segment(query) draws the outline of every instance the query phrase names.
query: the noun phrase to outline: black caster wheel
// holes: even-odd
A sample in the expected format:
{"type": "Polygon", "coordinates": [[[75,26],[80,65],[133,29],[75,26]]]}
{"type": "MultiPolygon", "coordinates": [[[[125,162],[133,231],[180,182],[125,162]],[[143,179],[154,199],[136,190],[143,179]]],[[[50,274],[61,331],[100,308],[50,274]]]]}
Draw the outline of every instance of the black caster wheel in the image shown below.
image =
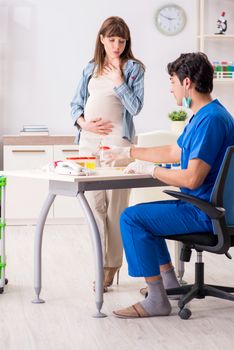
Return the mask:
{"type": "Polygon", "coordinates": [[[2,286],[0,289],[0,294],[2,294],[4,290],[4,288],[2,286]]]}
{"type": "Polygon", "coordinates": [[[9,284],[8,283],[8,279],[6,277],[5,279],[5,285],[9,284]]]}
{"type": "Polygon", "coordinates": [[[181,319],[185,320],[189,319],[192,314],[191,310],[186,308],[184,308],[180,310],[178,314],[179,315],[181,319]]]}

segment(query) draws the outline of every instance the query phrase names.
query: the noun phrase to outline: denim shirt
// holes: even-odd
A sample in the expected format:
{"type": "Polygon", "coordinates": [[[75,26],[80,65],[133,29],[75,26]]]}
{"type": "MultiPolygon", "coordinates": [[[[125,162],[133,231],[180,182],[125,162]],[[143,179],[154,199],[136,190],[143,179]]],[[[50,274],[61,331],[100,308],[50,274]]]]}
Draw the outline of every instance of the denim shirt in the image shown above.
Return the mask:
{"type": "MultiPolygon", "coordinates": [[[[137,115],[141,110],[143,106],[144,96],[144,70],[141,65],[137,62],[133,60],[128,60],[125,65],[123,73],[125,81],[120,86],[113,88],[122,103],[123,107],[123,120],[122,137],[128,140],[133,143],[135,135],[135,129],[133,121],[133,116],[137,115]]],[[[74,124],[78,129],[78,133],[76,141],[79,143],[81,129],[76,122],[79,117],[84,115],[84,108],[86,104],[87,100],[89,96],[88,89],[88,84],[91,77],[93,73],[95,66],[94,62],[90,62],[83,71],[81,79],[78,86],[74,97],[71,103],[71,116],[74,124]]]]}

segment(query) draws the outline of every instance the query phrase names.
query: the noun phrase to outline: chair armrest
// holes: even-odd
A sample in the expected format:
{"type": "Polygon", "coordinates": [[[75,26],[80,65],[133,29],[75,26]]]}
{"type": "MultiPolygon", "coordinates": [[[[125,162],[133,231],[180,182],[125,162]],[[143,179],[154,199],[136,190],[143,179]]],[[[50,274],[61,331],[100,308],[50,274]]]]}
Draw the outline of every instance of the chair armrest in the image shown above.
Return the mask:
{"type": "Polygon", "coordinates": [[[176,198],[180,199],[184,201],[192,204],[197,207],[201,210],[212,219],[218,219],[222,218],[225,214],[225,209],[220,207],[216,207],[214,206],[209,202],[200,199],[194,196],[186,194],[181,192],[169,190],[164,190],[163,192],[176,198]]]}

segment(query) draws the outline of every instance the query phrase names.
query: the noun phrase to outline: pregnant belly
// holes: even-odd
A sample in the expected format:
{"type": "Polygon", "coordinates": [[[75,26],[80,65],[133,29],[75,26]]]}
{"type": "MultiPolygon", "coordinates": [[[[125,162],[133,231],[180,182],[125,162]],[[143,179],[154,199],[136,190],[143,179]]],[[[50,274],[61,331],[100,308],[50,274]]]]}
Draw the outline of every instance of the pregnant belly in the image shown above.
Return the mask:
{"type": "Polygon", "coordinates": [[[99,117],[106,121],[112,121],[112,122],[117,124],[122,123],[122,117],[123,107],[119,99],[115,97],[111,96],[107,96],[103,97],[96,96],[92,98],[90,96],[85,107],[85,112],[84,110],[85,118],[87,121],[92,119],[95,118],[99,117]]]}

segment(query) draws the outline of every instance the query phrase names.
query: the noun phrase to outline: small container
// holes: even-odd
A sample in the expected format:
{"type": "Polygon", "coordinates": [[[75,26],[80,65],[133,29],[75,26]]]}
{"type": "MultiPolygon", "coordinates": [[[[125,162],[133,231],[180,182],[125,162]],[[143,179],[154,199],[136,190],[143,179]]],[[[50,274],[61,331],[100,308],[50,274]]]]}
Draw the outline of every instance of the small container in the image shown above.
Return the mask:
{"type": "Polygon", "coordinates": [[[217,72],[216,68],[219,63],[218,61],[214,61],[212,65],[213,65],[214,73],[214,79],[217,79],[217,72]]]}
{"type": "Polygon", "coordinates": [[[162,163],[158,166],[162,166],[160,167],[170,169],[171,167],[171,163],[162,163]]]}
{"type": "Polygon", "coordinates": [[[99,147],[100,161],[104,161],[107,160],[105,156],[105,152],[106,150],[110,150],[111,148],[108,146],[101,146],[99,147]]]}
{"type": "Polygon", "coordinates": [[[172,169],[180,169],[180,165],[181,166],[180,162],[176,163],[172,163],[172,169]]]}
{"type": "Polygon", "coordinates": [[[88,157],[68,157],[65,159],[70,160],[71,160],[75,162],[81,166],[85,167],[86,158],[88,157]]]}
{"type": "Polygon", "coordinates": [[[93,157],[87,157],[87,159],[85,163],[85,167],[89,169],[93,169],[93,171],[96,167],[96,157],[92,156],[93,157]]]}
{"type": "Polygon", "coordinates": [[[172,169],[178,169],[180,168],[180,164],[179,162],[177,163],[155,163],[155,165],[163,168],[172,169]]]}
{"type": "Polygon", "coordinates": [[[223,73],[222,64],[221,66],[220,62],[217,62],[216,66],[215,67],[216,78],[218,79],[222,78],[222,73],[223,75],[222,71],[223,73]]]}
{"type": "Polygon", "coordinates": [[[230,64],[228,64],[226,69],[227,73],[226,71],[226,77],[229,79],[233,78],[232,77],[231,67],[230,64]]]}
{"type": "Polygon", "coordinates": [[[227,70],[228,64],[228,62],[226,61],[221,61],[222,71],[222,78],[228,78],[228,72],[227,74],[228,68],[227,70]]]}
{"type": "Polygon", "coordinates": [[[160,167],[170,169],[171,167],[171,163],[155,163],[155,165],[160,167]]]}
{"type": "Polygon", "coordinates": [[[95,169],[96,167],[96,157],[92,156],[88,157],[69,157],[65,158],[68,160],[72,160],[79,164],[80,166],[91,169],[95,169]]]}
{"type": "Polygon", "coordinates": [[[234,62],[230,62],[228,66],[228,71],[229,73],[228,74],[230,79],[234,79],[234,62]]]}

